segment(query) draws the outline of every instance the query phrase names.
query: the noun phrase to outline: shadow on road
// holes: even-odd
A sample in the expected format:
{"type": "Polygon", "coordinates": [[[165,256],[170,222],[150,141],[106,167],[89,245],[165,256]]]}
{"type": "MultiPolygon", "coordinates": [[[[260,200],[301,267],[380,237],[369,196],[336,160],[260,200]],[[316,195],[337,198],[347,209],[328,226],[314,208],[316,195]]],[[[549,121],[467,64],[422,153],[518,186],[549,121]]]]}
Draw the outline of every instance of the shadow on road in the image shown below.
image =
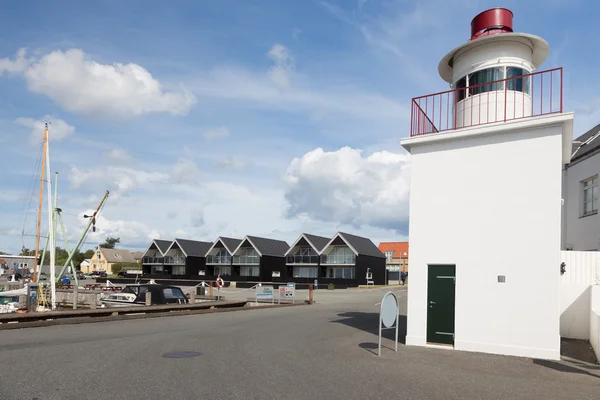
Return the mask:
{"type": "Polygon", "coordinates": [[[596,378],[600,378],[600,374],[590,372],[590,370],[596,370],[600,369],[600,368],[592,366],[587,365],[583,363],[578,362],[564,361],[562,362],[546,360],[534,359],[533,362],[534,364],[549,368],[560,372],[575,373],[592,376],[596,378]],[[573,364],[581,366],[580,368],[568,364],[573,364]]]}
{"type": "MultiPolygon", "coordinates": [[[[340,323],[353,328],[367,332],[375,336],[375,342],[364,342],[358,346],[377,355],[377,344],[379,313],[359,312],[345,312],[338,314],[339,319],[332,321],[334,323],[340,323]]],[[[399,314],[398,343],[405,344],[406,328],[406,316],[399,314]]],[[[391,340],[393,344],[395,337],[395,329],[384,329],[382,332],[382,347],[389,347],[389,344],[384,343],[383,340],[391,340]]]]}

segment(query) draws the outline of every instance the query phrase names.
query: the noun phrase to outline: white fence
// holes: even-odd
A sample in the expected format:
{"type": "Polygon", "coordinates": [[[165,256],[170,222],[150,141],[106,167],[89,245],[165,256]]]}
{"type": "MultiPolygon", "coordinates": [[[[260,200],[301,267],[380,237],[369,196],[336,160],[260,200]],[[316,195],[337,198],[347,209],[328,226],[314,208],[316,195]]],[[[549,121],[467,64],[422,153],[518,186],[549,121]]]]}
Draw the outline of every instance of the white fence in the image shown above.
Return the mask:
{"type": "Polygon", "coordinates": [[[600,360],[600,286],[595,286],[591,288],[591,301],[590,324],[590,335],[589,337],[590,343],[595,352],[597,359],[600,360]]]}
{"type": "Polygon", "coordinates": [[[560,332],[561,336],[567,338],[588,340],[591,336],[591,319],[593,315],[591,307],[592,295],[592,285],[596,285],[600,284],[600,252],[561,251],[561,261],[565,263],[565,272],[561,277],[560,298],[560,332]]]}
{"type": "Polygon", "coordinates": [[[561,277],[561,282],[564,284],[573,284],[596,285],[600,284],[600,252],[582,251],[561,251],[561,262],[565,263],[566,272],[561,277]]]}

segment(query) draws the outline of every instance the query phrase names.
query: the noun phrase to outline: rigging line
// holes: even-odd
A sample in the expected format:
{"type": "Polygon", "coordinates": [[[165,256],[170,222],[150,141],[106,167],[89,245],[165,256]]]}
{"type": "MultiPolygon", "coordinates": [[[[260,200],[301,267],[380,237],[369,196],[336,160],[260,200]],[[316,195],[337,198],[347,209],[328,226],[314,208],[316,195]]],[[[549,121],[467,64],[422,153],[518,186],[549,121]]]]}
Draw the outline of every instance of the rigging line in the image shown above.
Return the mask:
{"type": "MultiPolygon", "coordinates": [[[[29,202],[24,212],[25,216],[23,222],[22,233],[24,233],[30,211],[31,211],[33,198],[35,194],[36,185],[34,184],[41,179],[39,170],[40,170],[43,157],[43,148],[40,152],[36,162],[36,166],[32,175],[32,178],[30,182],[30,189],[28,190],[29,196],[29,202]]],[[[25,247],[24,239],[23,234],[21,237],[22,247],[25,247]]]]}

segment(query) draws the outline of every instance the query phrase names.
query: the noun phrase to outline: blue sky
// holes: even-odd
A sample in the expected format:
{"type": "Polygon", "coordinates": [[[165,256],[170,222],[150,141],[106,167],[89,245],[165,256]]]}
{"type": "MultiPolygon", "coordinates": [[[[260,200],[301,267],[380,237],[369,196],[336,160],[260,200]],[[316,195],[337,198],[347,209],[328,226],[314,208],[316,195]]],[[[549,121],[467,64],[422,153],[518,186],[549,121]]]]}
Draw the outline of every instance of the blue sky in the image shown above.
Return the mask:
{"type": "Polygon", "coordinates": [[[30,205],[35,183],[31,183],[41,148],[41,121],[50,120],[52,172],[59,171],[60,201],[70,241],[77,238],[83,222],[77,215],[93,208],[106,189],[112,191],[95,235],[89,235],[87,248],[108,235],[121,236],[124,247],[144,248],[151,237],[169,239],[175,236],[213,241],[219,235],[238,236],[252,234],[284,239],[291,243],[302,231],[331,236],[337,229],[371,237],[375,242],[406,239],[410,159],[398,141],[408,135],[410,98],[448,89],[437,73],[438,62],[447,52],[469,39],[471,18],[493,5],[510,8],[515,14],[515,30],[540,35],[551,44],[551,56],[541,68],[565,67],[565,109],[576,111],[575,130],[578,135],[600,122],[598,87],[593,71],[600,60],[594,16],[600,7],[592,1],[497,2],[469,0],[393,1],[360,0],[300,1],[154,1],[109,1],[3,2],[0,6],[0,99],[0,145],[3,150],[0,179],[0,250],[17,251],[23,246],[31,247],[34,229],[35,205],[30,205]]]}

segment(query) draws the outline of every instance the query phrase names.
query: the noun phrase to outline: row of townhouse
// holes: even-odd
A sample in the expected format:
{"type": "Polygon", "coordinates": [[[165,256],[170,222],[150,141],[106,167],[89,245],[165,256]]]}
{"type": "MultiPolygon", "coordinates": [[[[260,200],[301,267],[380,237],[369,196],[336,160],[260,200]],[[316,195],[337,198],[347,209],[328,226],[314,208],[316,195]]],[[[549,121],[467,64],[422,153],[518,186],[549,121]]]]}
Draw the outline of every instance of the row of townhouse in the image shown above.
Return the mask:
{"type": "Polygon", "coordinates": [[[367,284],[367,276],[375,284],[384,284],[386,280],[386,257],[370,239],[338,231],[332,238],[328,238],[304,233],[290,246],[284,241],[247,235],[244,239],[220,237],[214,242],[208,242],[180,239],[169,241],[156,239],[152,241],[142,258],[142,265],[144,276],[154,279],[185,279],[210,281],[220,276],[227,282],[236,282],[238,286],[260,282],[294,282],[302,284],[313,283],[316,279],[320,285],[334,284],[338,287],[349,287],[367,284]]]}

